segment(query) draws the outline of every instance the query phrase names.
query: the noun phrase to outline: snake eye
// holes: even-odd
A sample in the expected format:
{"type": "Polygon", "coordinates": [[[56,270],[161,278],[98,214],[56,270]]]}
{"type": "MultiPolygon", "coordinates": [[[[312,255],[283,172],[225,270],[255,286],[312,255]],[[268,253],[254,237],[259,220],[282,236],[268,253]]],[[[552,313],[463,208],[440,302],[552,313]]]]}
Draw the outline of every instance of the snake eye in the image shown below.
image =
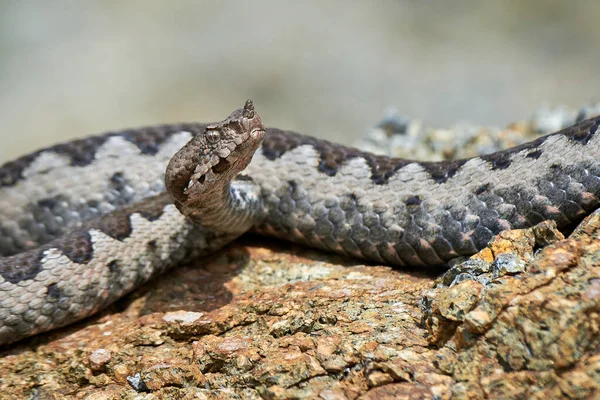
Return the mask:
{"type": "Polygon", "coordinates": [[[206,132],[206,136],[209,143],[214,144],[220,141],[220,135],[218,131],[214,130],[210,130],[206,132]]]}

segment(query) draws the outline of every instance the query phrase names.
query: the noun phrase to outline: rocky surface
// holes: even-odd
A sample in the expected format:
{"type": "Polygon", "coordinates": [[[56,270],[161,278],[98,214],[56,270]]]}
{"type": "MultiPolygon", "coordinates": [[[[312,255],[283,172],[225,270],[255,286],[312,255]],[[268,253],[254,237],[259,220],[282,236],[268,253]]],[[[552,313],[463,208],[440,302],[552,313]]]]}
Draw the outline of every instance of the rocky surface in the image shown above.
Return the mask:
{"type": "Polygon", "coordinates": [[[594,213],[566,239],[548,222],[531,229],[502,232],[486,249],[440,276],[439,271],[402,271],[380,266],[365,266],[356,262],[283,243],[264,245],[268,240],[247,238],[210,259],[177,269],[132,295],[99,316],[63,330],[33,338],[2,351],[0,361],[0,398],[75,399],[209,399],[262,398],[273,399],[434,398],[438,399],[519,398],[593,398],[600,395],[600,212],[594,213]]]}
{"type": "Polygon", "coordinates": [[[458,260],[447,270],[400,270],[372,265],[266,238],[246,237],[213,257],[171,271],[92,319],[0,349],[0,398],[15,399],[350,399],[451,399],[509,398],[526,399],[584,399],[600,397],[600,211],[595,212],[566,237],[547,221],[531,229],[501,232],[483,251],[468,259],[458,260]]]}

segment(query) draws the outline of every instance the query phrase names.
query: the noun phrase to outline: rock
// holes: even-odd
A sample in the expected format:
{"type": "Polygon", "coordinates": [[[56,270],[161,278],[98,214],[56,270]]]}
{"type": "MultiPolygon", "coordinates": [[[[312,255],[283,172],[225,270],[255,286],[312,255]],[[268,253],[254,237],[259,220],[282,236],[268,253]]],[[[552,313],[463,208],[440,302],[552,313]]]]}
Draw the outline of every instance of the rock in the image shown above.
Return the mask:
{"type": "Polygon", "coordinates": [[[2,393],[11,398],[58,395],[65,397],[98,399],[143,396],[147,398],[329,398],[483,398],[592,398],[600,393],[600,357],[597,351],[600,345],[600,211],[587,218],[568,239],[561,238],[552,223],[499,234],[486,249],[447,272],[453,277],[436,277],[435,273],[395,270],[388,267],[365,266],[355,261],[283,243],[266,245],[266,239],[243,240],[215,257],[174,271],[140,290],[134,299],[126,299],[104,314],[69,328],[27,340],[3,351],[0,366],[2,393]],[[505,257],[520,268],[498,273],[505,257]],[[538,237],[552,244],[538,251],[538,237]]]}
{"type": "Polygon", "coordinates": [[[97,371],[101,370],[110,360],[112,356],[111,352],[105,349],[97,349],[92,352],[89,359],[90,366],[92,370],[97,371]]]}

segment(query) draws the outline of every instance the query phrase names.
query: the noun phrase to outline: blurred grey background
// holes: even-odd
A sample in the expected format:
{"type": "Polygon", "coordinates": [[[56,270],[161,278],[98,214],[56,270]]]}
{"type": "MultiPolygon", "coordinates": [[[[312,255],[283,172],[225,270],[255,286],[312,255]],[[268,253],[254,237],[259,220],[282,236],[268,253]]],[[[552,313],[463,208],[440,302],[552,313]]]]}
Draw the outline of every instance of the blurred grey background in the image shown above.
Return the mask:
{"type": "Polygon", "coordinates": [[[289,0],[221,1],[99,0],[92,2],[26,0],[0,3],[0,163],[49,144],[102,131],[166,122],[219,120],[252,97],[266,124],[351,144],[382,117],[386,108],[396,106],[402,114],[440,126],[460,121],[502,125],[529,116],[540,104],[563,104],[575,106],[600,98],[600,3],[596,0],[482,1],[427,1],[289,0]]]}

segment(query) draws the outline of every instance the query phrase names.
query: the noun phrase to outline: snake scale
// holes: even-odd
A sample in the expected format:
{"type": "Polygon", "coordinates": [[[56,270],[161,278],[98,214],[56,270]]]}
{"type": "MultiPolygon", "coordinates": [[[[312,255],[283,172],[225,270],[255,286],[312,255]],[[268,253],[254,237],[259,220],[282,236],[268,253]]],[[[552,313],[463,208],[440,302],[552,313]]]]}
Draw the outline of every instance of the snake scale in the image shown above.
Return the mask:
{"type": "Polygon", "coordinates": [[[221,123],[167,125],[108,133],[60,144],[27,155],[0,166],[0,344],[6,344],[86,318],[168,268],[216,250],[248,230],[318,248],[390,265],[426,266],[443,264],[454,257],[476,253],[500,230],[527,227],[547,219],[555,220],[560,228],[576,222],[598,207],[600,194],[600,117],[589,119],[564,130],[509,149],[484,156],[447,162],[419,162],[377,155],[280,129],[265,129],[250,100],[221,123]]]}

